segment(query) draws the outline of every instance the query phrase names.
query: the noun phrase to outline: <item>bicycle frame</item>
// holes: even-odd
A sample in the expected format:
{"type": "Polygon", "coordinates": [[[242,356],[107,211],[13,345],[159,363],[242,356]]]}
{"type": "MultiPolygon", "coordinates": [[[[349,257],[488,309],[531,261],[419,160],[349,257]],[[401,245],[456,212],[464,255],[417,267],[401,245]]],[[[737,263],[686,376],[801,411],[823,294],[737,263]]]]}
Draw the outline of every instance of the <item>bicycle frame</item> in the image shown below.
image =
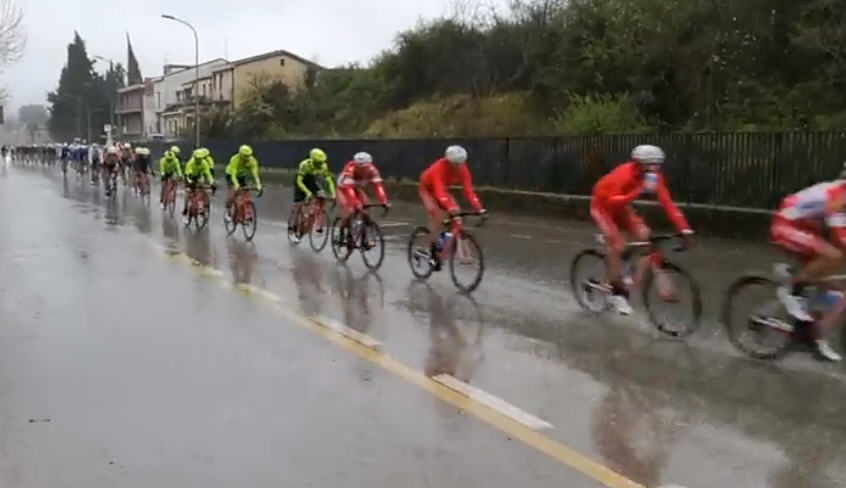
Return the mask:
{"type": "Polygon", "coordinates": [[[166,183],[165,188],[163,203],[167,205],[174,201],[176,197],[176,193],[177,183],[173,178],[169,178],[166,183]]]}
{"type": "Polygon", "coordinates": [[[209,187],[199,185],[193,189],[191,195],[189,202],[189,213],[196,215],[200,213],[200,210],[204,208],[207,200],[208,191],[209,187]]]}
{"type": "Polygon", "coordinates": [[[250,201],[250,192],[252,188],[241,187],[236,191],[235,198],[235,215],[233,220],[240,223],[244,221],[246,213],[247,205],[250,201]]]}

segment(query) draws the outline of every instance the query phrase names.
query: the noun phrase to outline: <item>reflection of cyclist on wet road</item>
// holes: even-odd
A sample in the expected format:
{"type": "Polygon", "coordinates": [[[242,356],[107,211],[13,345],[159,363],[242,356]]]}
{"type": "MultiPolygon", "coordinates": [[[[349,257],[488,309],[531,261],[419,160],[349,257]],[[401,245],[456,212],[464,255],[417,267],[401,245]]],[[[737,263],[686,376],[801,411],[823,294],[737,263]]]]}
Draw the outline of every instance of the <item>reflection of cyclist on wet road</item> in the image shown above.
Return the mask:
{"type": "Polygon", "coordinates": [[[632,346],[627,344],[623,347],[617,347],[612,366],[612,379],[608,387],[608,392],[594,412],[592,428],[592,435],[598,451],[610,468],[643,485],[651,487],[661,485],[661,473],[669,458],[669,450],[673,435],[673,427],[678,424],[677,413],[660,398],[661,386],[655,384],[644,386],[632,382],[625,376],[629,368],[634,368],[638,360],[635,356],[626,352],[632,350],[632,346]]]}
{"type": "Polygon", "coordinates": [[[424,373],[431,377],[443,374],[450,375],[465,382],[469,382],[476,368],[484,359],[481,347],[484,324],[479,307],[469,295],[452,295],[446,300],[427,283],[414,282],[409,289],[410,304],[413,311],[421,311],[428,314],[430,345],[424,367],[424,373]]]}
{"type": "Polygon", "coordinates": [[[335,267],[332,274],[332,280],[336,294],[340,297],[342,304],[344,323],[351,328],[361,332],[367,332],[377,318],[377,314],[384,302],[384,287],[381,279],[377,274],[368,272],[356,277],[348,267],[335,267]],[[374,292],[379,294],[377,303],[375,296],[371,296],[374,292]]]}
{"type": "Polygon", "coordinates": [[[302,310],[307,314],[316,314],[320,313],[325,291],[321,286],[323,273],[321,263],[308,253],[305,253],[293,259],[293,268],[292,273],[297,290],[298,298],[302,310]]]}
{"type": "Polygon", "coordinates": [[[247,243],[235,240],[227,240],[227,248],[229,256],[230,267],[234,283],[239,284],[250,284],[251,278],[255,264],[258,259],[258,256],[254,247],[251,243],[247,243]]]}

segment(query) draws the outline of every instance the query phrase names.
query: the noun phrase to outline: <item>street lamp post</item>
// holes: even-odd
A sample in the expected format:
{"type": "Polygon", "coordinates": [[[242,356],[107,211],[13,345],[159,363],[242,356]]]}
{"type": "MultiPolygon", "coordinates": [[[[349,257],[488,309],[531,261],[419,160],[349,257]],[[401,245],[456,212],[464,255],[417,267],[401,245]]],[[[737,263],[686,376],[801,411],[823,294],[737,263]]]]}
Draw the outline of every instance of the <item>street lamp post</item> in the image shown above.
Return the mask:
{"type": "Polygon", "coordinates": [[[194,95],[194,112],[195,140],[195,148],[200,147],[200,124],[199,101],[199,68],[198,45],[198,37],[196,29],[188,22],[179,18],[166,14],[162,14],[162,17],[166,19],[178,22],[190,28],[194,36],[195,44],[195,72],[194,95]]]}
{"type": "MultiPolygon", "coordinates": [[[[115,103],[114,102],[115,94],[107,94],[108,99],[110,107],[110,125],[114,128],[114,107],[115,103]]],[[[98,55],[94,55],[93,58],[99,60],[109,63],[109,71],[111,72],[115,63],[111,60],[98,55]]]]}

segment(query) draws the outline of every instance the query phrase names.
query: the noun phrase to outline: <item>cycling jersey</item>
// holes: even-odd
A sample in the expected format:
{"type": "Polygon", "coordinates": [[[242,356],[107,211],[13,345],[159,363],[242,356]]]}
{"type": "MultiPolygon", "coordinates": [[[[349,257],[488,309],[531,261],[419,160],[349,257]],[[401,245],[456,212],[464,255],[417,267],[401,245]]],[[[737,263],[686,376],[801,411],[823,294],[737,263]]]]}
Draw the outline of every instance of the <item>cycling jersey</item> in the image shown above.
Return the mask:
{"type": "Polygon", "coordinates": [[[677,229],[681,232],[690,230],[689,225],[683,214],[674,203],[662,174],[658,173],[649,174],[644,172],[641,165],[635,162],[628,162],[619,166],[598,181],[593,189],[591,203],[591,207],[601,211],[616,212],[630,204],[641,195],[654,193],[659,203],[677,229]]]}
{"type": "Polygon", "coordinates": [[[211,172],[211,167],[209,163],[209,158],[203,158],[198,160],[192,157],[185,166],[184,171],[184,175],[187,182],[192,183],[198,182],[201,178],[205,180],[205,182],[210,184],[214,182],[211,172]]]}
{"type": "Polygon", "coordinates": [[[104,165],[109,166],[114,166],[118,164],[119,160],[118,156],[115,154],[106,154],[104,161],[104,165]]]}
{"type": "Polygon", "coordinates": [[[437,205],[451,213],[457,212],[459,208],[455,200],[447,191],[448,186],[459,184],[463,185],[464,195],[476,212],[481,211],[482,205],[474,190],[470,171],[466,164],[455,166],[444,158],[440,158],[421,174],[420,181],[420,193],[425,205],[430,213],[438,209],[432,207],[432,197],[437,205]]]}
{"type": "Polygon", "coordinates": [[[306,196],[311,196],[313,193],[313,185],[309,185],[309,180],[314,180],[320,176],[326,181],[330,194],[331,199],[335,197],[335,186],[332,174],[328,168],[328,163],[324,163],[322,166],[318,166],[310,159],[306,159],[299,164],[296,180],[296,187],[306,196]]]}
{"type": "Polygon", "coordinates": [[[236,154],[231,157],[225,171],[228,180],[232,186],[236,189],[240,187],[242,181],[246,181],[246,177],[249,175],[256,186],[259,190],[262,186],[259,173],[259,165],[257,159],[250,155],[245,162],[239,154],[236,154]]]}
{"type": "Polygon", "coordinates": [[[159,164],[160,175],[163,177],[171,175],[176,175],[180,177],[182,176],[181,164],[178,158],[174,157],[169,157],[165,156],[160,159],[159,164]]]}
{"type": "Polygon", "coordinates": [[[350,160],[344,167],[339,176],[337,184],[339,203],[348,213],[366,202],[366,196],[363,192],[363,188],[367,186],[372,186],[375,190],[378,199],[383,205],[387,203],[388,199],[384,189],[383,181],[378,170],[373,163],[360,165],[350,160]]]}
{"type": "Polygon", "coordinates": [[[136,155],[136,156],[133,162],[135,171],[142,173],[147,173],[150,169],[150,160],[149,156],[136,155]]]}
{"type": "Polygon", "coordinates": [[[779,211],[775,214],[771,227],[771,238],[778,245],[786,249],[807,257],[813,257],[819,254],[822,248],[829,245],[823,234],[824,227],[828,228],[839,247],[846,248],[846,214],[843,209],[846,204],[846,182],[839,181],[817,184],[785,198],[780,205],[779,211]]]}

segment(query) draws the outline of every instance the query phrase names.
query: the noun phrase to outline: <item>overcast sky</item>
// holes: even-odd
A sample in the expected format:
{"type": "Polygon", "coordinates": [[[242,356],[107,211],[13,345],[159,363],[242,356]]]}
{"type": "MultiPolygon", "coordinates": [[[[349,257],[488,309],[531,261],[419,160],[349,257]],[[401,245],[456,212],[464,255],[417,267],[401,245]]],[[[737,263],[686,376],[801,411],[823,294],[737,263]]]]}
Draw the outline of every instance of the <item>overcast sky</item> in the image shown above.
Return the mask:
{"type": "MultiPolygon", "coordinates": [[[[16,0],[24,6],[27,43],[23,59],[8,67],[0,77],[10,96],[8,106],[13,111],[21,104],[46,102],[46,93],[56,87],[60,72],[66,60],[66,48],[76,29],[85,41],[89,56],[98,55],[126,64],[125,31],[129,34],[144,77],[160,76],[164,62],[193,64],[193,38],[188,28],[159,16],[168,13],[192,22],[200,34],[200,61],[228,55],[228,59],[236,59],[282,48],[330,67],[355,61],[365,62],[391,45],[398,31],[414,26],[419,19],[436,17],[451,12],[455,0],[67,0],[16,0]]],[[[494,0],[488,3],[504,4],[506,0],[494,0]]],[[[105,70],[104,63],[98,63],[97,70],[105,70]]]]}

